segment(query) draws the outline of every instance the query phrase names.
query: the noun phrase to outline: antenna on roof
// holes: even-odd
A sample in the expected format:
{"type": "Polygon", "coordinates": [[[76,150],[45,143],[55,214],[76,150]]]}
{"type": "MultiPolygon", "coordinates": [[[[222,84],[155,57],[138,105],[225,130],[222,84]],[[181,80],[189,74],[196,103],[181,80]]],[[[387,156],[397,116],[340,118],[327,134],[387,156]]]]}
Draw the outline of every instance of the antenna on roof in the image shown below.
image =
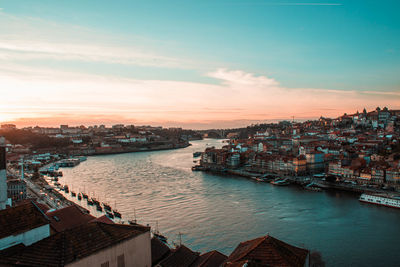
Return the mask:
{"type": "Polygon", "coordinates": [[[179,244],[181,247],[182,243],[182,237],[183,233],[180,232],[178,233],[179,237],[179,244]]]}

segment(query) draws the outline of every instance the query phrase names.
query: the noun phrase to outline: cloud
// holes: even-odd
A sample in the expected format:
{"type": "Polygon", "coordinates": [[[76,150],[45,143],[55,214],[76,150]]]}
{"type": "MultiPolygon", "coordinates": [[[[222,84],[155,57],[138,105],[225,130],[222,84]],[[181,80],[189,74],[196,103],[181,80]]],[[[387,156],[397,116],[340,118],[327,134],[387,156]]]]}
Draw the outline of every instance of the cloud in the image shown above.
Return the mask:
{"type": "Polygon", "coordinates": [[[325,2],[317,3],[307,2],[303,3],[297,2],[299,3],[289,2],[252,2],[248,1],[250,2],[240,2],[230,3],[233,5],[247,5],[266,6],[343,6],[343,4],[341,3],[323,3],[325,2]]]}
{"type": "Polygon", "coordinates": [[[99,62],[109,64],[116,64],[146,66],[169,68],[187,68],[196,64],[188,60],[161,55],[153,52],[147,48],[155,43],[162,43],[154,40],[149,40],[136,36],[120,36],[98,32],[94,30],[72,25],[61,24],[28,17],[20,17],[9,15],[4,13],[0,13],[0,59],[11,61],[48,60],[92,62],[99,62]]]}
{"type": "Polygon", "coordinates": [[[267,5],[271,5],[288,6],[341,6],[344,4],[338,3],[266,3],[267,5]]]}
{"type": "Polygon", "coordinates": [[[240,70],[229,70],[221,68],[213,72],[206,74],[210,77],[215,78],[221,80],[226,84],[231,85],[237,85],[258,86],[278,86],[279,83],[273,79],[262,76],[255,76],[254,74],[245,72],[240,70]]]}
{"type": "Polygon", "coordinates": [[[73,124],[106,122],[141,123],[162,124],[173,123],[185,125],[198,125],[207,129],[206,125],[234,125],[232,121],[243,122],[254,122],[289,118],[293,115],[297,118],[314,118],[321,115],[335,117],[345,112],[349,113],[363,108],[372,109],[378,106],[386,106],[399,109],[400,97],[396,92],[330,90],[314,88],[287,88],[281,85],[273,78],[257,75],[240,70],[232,70],[220,68],[205,75],[219,80],[220,84],[166,80],[142,80],[59,71],[51,69],[32,68],[9,64],[0,66],[0,92],[2,99],[0,106],[0,121],[16,121],[22,124],[36,122],[31,118],[42,118],[35,121],[42,123],[49,121],[73,124]],[[27,118],[19,121],[18,118],[27,118]],[[223,120],[230,123],[221,123],[223,120]]]}

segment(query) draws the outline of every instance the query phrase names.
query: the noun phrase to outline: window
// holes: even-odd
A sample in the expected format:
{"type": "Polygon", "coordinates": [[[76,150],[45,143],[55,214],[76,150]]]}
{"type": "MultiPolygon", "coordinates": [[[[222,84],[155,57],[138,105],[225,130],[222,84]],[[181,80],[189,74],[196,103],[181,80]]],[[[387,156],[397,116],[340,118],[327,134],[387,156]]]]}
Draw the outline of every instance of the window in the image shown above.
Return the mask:
{"type": "Polygon", "coordinates": [[[117,257],[117,266],[120,267],[125,267],[125,265],[124,254],[123,254],[117,257]]]}
{"type": "Polygon", "coordinates": [[[101,267],[109,267],[109,261],[103,263],[102,262],[101,267]]]}

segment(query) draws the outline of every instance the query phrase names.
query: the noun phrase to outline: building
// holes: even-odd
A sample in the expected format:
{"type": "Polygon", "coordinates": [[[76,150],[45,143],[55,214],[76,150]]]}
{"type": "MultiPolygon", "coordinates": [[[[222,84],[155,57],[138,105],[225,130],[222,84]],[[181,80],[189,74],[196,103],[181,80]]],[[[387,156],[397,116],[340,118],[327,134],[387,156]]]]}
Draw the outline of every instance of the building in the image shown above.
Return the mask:
{"type": "Polygon", "coordinates": [[[223,265],[224,267],[235,266],[253,266],[300,267],[308,266],[309,251],[305,249],[293,246],[270,236],[269,234],[268,235],[240,243],[229,256],[223,265]]]}
{"type": "Polygon", "coordinates": [[[1,127],[2,130],[12,130],[16,129],[16,125],[12,124],[2,124],[1,127]]]}
{"type": "Polygon", "coordinates": [[[194,252],[185,246],[184,245],[180,245],[173,250],[172,251],[170,255],[156,265],[158,267],[191,267],[194,262],[199,258],[199,254],[198,252],[194,252]]]}
{"type": "Polygon", "coordinates": [[[10,248],[6,250],[0,251],[0,265],[5,266],[69,266],[73,267],[88,266],[111,267],[126,267],[130,266],[147,267],[151,266],[150,227],[135,225],[110,224],[99,222],[91,222],[50,236],[27,247],[21,246],[10,248]]]}
{"type": "Polygon", "coordinates": [[[6,152],[5,141],[4,137],[0,137],[0,210],[4,209],[6,208],[7,198],[7,184],[6,179],[7,181],[6,172],[6,152]]]}
{"type": "Polygon", "coordinates": [[[0,250],[21,244],[28,246],[50,236],[50,228],[49,221],[47,218],[37,205],[32,202],[28,202],[28,203],[14,207],[5,209],[0,211],[0,250]]]}
{"type": "Polygon", "coordinates": [[[13,200],[11,201],[20,201],[26,199],[27,195],[26,190],[26,183],[24,180],[18,179],[10,179],[12,180],[7,180],[7,196],[13,200]]]}

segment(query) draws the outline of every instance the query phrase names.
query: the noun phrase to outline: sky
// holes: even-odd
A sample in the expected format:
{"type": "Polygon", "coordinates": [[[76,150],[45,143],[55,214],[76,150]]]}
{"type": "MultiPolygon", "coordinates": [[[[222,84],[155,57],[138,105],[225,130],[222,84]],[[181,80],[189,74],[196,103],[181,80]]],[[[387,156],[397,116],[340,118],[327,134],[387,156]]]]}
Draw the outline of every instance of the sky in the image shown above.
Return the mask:
{"type": "Polygon", "coordinates": [[[327,1],[263,0],[191,0],[108,1],[42,0],[30,1],[0,0],[0,122],[16,123],[18,127],[35,126],[114,124],[155,125],[200,129],[237,127],[251,124],[289,119],[302,120],[318,118],[319,116],[334,117],[366,108],[370,111],[378,106],[400,110],[400,1],[336,0],[327,1]]]}

